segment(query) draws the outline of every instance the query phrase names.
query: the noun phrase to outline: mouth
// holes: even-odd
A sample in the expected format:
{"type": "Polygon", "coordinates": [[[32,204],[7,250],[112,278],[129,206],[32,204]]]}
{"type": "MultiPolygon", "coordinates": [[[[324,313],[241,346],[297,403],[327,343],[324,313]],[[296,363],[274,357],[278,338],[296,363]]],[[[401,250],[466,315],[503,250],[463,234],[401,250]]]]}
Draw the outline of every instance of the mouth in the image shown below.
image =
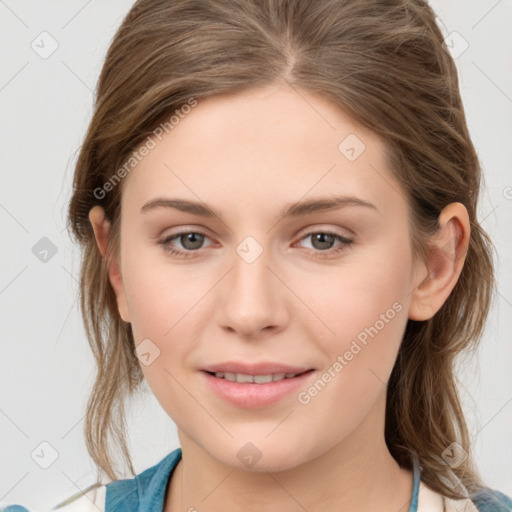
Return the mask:
{"type": "Polygon", "coordinates": [[[288,379],[292,379],[314,371],[313,369],[312,369],[296,373],[277,373],[262,375],[252,375],[239,373],[221,372],[213,372],[205,371],[210,375],[219,379],[223,379],[232,382],[244,383],[265,384],[273,382],[277,382],[288,379]]]}
{"type": "Polygon", "coordinates": [[[204,378],[206,387],[223,401],[240,408],[253,409],[266,407],[277,403],[291,397],[295,393],[310,386],[316,372],[313,368],[299,373],[277,373],[261,375],[257,375],[222,372],[216,372],[203,370],[199,372],[204,378]]]}

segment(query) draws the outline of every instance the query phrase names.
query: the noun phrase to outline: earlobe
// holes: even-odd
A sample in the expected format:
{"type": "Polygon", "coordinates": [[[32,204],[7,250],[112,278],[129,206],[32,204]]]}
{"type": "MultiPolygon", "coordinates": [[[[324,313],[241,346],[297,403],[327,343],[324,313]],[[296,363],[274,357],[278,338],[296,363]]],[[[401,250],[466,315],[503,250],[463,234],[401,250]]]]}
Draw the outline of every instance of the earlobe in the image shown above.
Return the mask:
{"type": "Polygon", "coordinates": [[[429,319],[440,309],[449,296],[456,284],[462,270],[466,256],[469,242],[470,230],[470,222],[466,208],[460,203],[451,203],[442,210],[439,216],[439,229],[428,242],[429,248],[427,261],[419,265],[416,274],[420,276],[419,282],[413,290],[408,315],[410,319],[420,321],[429,319]]]}
{"type": "Polygon", "coordinates": [[[130,322],[130,317],[126,299],[122,277],[116,261],[111,258],[108,252],[108,235],[110,227],[110,222],[105,217],[105,213],[102,207],[96,205],[90,211],[88,217],[93,229],[97,245],[101,253],[107,264],[109,276],[109,280],[115,293],[117,299],[118,309],[122,319],[126,322],[130,322]]]}

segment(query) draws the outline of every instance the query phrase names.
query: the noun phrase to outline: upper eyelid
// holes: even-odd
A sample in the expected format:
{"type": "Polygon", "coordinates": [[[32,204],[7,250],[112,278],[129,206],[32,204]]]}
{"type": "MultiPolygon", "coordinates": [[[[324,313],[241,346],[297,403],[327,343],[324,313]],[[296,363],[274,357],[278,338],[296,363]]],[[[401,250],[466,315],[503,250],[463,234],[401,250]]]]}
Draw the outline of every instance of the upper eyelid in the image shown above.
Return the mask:
{"type": "MultiPolygon", "coordinates": [[[[355,235],[349,227],[340,225],[336,226],[334,221],[334,225],[329,223],[315,222],[317,223],[312,223],[296,231],[307,233],[325,231],[336,231],[341,229],[346,231],[351,234],[347,236],[355,235]]],[[[168,230],[177,229],[178,231],[167,236],[172,236],[178,234],[193,232],[202,232],[207,233],[211,232],[209,228],[206,228],[202,226],[188,225],[177,226],[169,227],[164,230],[160,230],[163,232],[168,230]]]]}

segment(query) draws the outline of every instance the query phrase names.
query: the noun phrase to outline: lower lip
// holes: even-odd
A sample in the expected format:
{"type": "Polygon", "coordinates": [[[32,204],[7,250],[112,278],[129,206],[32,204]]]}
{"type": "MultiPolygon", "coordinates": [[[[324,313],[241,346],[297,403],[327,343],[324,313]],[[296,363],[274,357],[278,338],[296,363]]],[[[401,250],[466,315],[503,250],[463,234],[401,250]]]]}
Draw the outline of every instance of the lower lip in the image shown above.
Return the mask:
{"type": "Polygon", "coordinates": [[[253,408],[269,406],[277,402],[294,391],[304,386],[315,372],[312,370],[295,377],[261,384],[232,382],[223,378],[219,378],[212,375],[205,371],[201,371],[211,389],[224,399],[234,405],[239,407],[248,408],[253,408]]]}

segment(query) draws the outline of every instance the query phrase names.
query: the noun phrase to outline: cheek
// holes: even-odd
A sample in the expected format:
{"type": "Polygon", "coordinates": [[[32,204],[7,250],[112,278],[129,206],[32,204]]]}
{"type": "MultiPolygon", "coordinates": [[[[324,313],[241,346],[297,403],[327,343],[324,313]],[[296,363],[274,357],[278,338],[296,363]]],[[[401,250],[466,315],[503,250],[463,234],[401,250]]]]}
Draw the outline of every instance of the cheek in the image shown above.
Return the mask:
{"type": "Polygon", "coordinates": [[[320,320],[314,319],[311,323],[311,336],[319,340],[329,359],[328,364],[334,363],[338,355],[346,355],[346,359],[355,370],[367,373],[369,368],[377,369],[385,381],[392,368],[407,321],[407,316],[410,286],[410,270],[411,260],[406,241],[400,244],[396,241],[380,247],[376,247],[359,258],[354,258],[329,273],[321,275],[311,275],[302,285],[304,301],[320,320]],[[350,362],[358,360],[357,366],[350,362]]]}
{"type": "Polygon", "coordinates": [[[142,372],[155,397],[165,411],[172,417],[179,417],[181,411],[186,411],[190,404],[190,396],[186,391],[189,387],[183,365],[190,351],[194,350],[197,340],[201,339],[199,331],[202,327],[196,316],[194,307],[207,290],[203,287],[184,283],[176,269],[167,272],[165,267],[135,265],[130,268],[126,286],[131,318],[131,325],[142,372]],[[143,354],[150,354],[146,359],[143,354]]]}
{"type": "Polygon", "coordinates": [[[329,328],[315,320],[310,331],[311,338],[316,340],[325,357],[325,365],[320,372],[319,380],[311,389],[305,389],[299,399],[309,418],[329,418],[333,425],[339,426],[339,435],[346,435],[360,424],[385,391],[386,384],[393,368],[407,321],[407,305],[408,283],[406,277],[407,256],[404,265],[399,265],[394,258],[384,259],[376,254],[373,266],[363,265],[338,270],[339,279],[329,279],[329,283],[317,283],[317,290],[329,290],[328,294],[308,295],[311,307],[329,328]]]}
{"type": "Polygon", "coordinates": [[[144,338],[154,338],[162,341],[172,336],[174,329],[183,321],[187,322],[189,313],[198,299],[198,292],[206,293],[190,275],[190,271],[185,272],[180,265],[173,265],[166,262],[163,249],[151,247],[140,247],[128,252],[123,259],[124,286],[136,342],[144,338]]]}
{"type": "Polygon", "coordinates": [[[411,259],[407,248],[400,248],[392,244],[381,247],[374,246],[340,263],[339,267],[334,267],[328,272],[318,275],[311,274],[310,281],[303,287],[313,304],[317,304],[317,310],[323,312],[333,324],[356,325],[362,320],[373,323],[396,301],[403,303],[410,292],[411,259]]]}
{"type": "Polygon", "coordinates": [[[195,275],[190,267],[170,263],[154,249],[148,250],[142,248],[127,255],[124,260],[125,282],[125,291],[130,312],[131,324],[136,346],[145,340],[149,340],[157,346],[155,350],[159,355],[150,366],[141,366],[149,382],[161,382],[167,386],[173,379],[167,372],[182,372],[182,363],[190,352],[194,350],[201,339],[201,332],[211,315],[204,313],[211,299],[209,293],[216,280],[209,275],[195,275]]]}

